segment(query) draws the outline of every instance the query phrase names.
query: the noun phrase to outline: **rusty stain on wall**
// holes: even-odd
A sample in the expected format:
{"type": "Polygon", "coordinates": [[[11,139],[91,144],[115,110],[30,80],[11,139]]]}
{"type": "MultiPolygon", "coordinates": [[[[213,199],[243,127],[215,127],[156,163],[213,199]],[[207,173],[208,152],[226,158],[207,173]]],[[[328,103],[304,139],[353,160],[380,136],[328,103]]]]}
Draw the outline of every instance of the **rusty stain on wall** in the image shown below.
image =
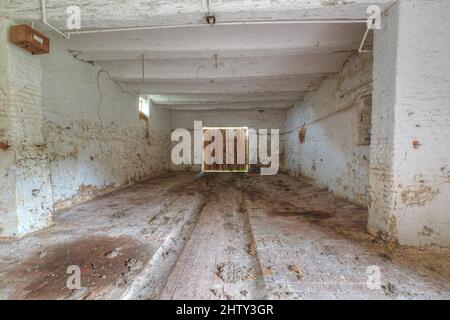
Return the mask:
{"type": "Polygon", "coordinates": [[[305,142],[306,134],[306,128],[304,125],[300,130],[299,135],[299,139],[301,144],[303,144],[305,142]]]}
{"type": "Polygon", "coordinates": [[[431,186],[425,185],[424,183],[419,186],[415,186],[409,187],[401,193],[401,198],[403,203],[409,206],[421,206],[434,199],[440,192],[436,189],[431,186]]]}
{"type": "Polygon", "coordinates": [[[427,226],[424,226],[422,231],[417,234],[420,236],[425,237],[429,237],[435,235],[436,233],[433,229],[427,226]]]}
{"type": "Polygon", "coordinates": [[[10,146],[9,147],[8,143],[6,143],[0,142],[0,149],[3,150],[8,150],[10,146]]]}

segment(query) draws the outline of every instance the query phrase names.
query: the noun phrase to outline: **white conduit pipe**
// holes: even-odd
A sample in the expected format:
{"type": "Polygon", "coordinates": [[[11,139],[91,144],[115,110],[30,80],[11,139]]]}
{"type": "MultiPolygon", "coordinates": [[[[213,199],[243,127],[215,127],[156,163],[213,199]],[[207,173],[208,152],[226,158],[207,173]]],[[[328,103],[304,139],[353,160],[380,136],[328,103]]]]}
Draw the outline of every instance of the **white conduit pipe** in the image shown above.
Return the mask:
{"type": "Polygon", "coordinates": [[[371,29],[368,26],[367,28],[364,35],[361,43],[359,49],[359,53],[370,53],[373,51],[371,50],[364,50],[363,48],[369,33],[371,29]]]}
{"type": "MultiPolygon", "coordinates": [[[[256,25],[279,24],[348,24],[352,23],[361,24],[366,23],[366,20],[268,20],[264,21],[260,20],[261,21],[247,21],[227,22],[217,23],[213,26],[223,26],[246,25],[256,25]]],[[[77,35],[88,34],[101,33],[118,32],[133,31],[146,30],[161,29],[184,28],[211,27],[212,26],[206,23],[204,24],[190,24],[168,25],[147,26],[141,27],[126,27],[122,28],[100,29],[95,30],[75,31],[68,32],[67,35],[77,35]]]]}
{"type": "MultiPolygon", "coordinates": [[[[47,21],[46,0],[41,0],[42,14],[42,23],[66,39],[70,39],[71,35],[93,34],[100,33],[122,32],[133,31],[163,29],[184,28],[211,27],[212,26],[206,23],[202,24],[189,24],[167,25],[144,26],[140,27],[126,27],[118,28],[100,29],[80,31],[73,31],[65,33],[52,25],[47,21]]],[[[249,25],[286,24],[363,24],[367,23],[367,20],[361,19],[319,20],[277,20],[241,21],[217,23],[214,25],[221,26],[249,25]]],[[[360,49],[360,52],[367,52],[366,50],[361,50],[370,29],[367,29],[362,41],[360,49]]],[[[210,9],[210,3],[208,0],[208,9],[210,9]]]]}
{"type": "Polygon", "coordinates": [[[70,35],[63,32],[58,29],[50,24],[47,20],[46,7],[46,0],[42,0],[41,2],[42,16],[42,21],[44,25],[45,25],[62,36],[66,39],[70,39],[70,35]]]}

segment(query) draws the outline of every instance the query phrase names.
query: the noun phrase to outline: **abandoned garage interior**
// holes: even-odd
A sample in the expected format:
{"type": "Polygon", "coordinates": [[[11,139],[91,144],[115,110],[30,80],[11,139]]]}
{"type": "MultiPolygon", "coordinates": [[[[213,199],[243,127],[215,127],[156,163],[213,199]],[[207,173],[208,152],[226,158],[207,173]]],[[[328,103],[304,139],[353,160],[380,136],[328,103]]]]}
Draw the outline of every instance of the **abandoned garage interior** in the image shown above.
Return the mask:
{"type": "Polygon", "coordinates": [[[450,299],[450,2],[446,0],[279,0],[135,0],[129,1],[3,0],[0,9],[0,299],[350,299],[450,299]]]}

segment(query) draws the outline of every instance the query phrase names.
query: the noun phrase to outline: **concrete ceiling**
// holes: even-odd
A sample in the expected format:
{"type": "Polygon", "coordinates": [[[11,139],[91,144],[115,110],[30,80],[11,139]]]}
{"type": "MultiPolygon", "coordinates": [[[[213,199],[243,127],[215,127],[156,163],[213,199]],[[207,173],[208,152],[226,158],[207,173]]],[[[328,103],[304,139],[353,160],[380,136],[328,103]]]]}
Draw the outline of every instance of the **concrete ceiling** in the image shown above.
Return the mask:
{"type": "MultiPolygon", "coordinates": [[[[130,26],[186,24],[193,23],[203,23],[205,14],[208,10],[206,0],[73,0],[47,0],[47,9],[48,20],[63,30],[67,16],[66,10],[68,6],[77,5],[81,7],[82,13],[82,28],[130,27],[130,26]]],[[[370,4],[378,4],[384,9],[394,1],[390,0],[211,0],[211,11],[215,13],[219,21],[289,20],[290,19],[363,19],[367,18],[366,9],[370,4]]],[[[5,16],[17,21],[35,21],[41,19],[41,0],[1,0],[0,15],[5,16]]]]}
{"type": "MultiPolygon", "coordinates": [[[[76,35],[65,41],[68,49],[80,60],[92,62],[108,71],[112,78],[124,83],[141,94],[150,96],[154,104],[165,108],[189,110],[223,108],[229,109],[268,108],[287,108],[303,98],[307,91],[315,90],[326,76],[338,72],[346,60],[357,51],[365,30],[365,23],[275,24],[262,23],[257,25],[225,25],[204,26],[76,35]]],[[[207,8],[207,0],[126,1],[112,0],[85,1],[47,0],[48,21],[63,30],[67,18],[66,7],[77,3],[82,8],[82,26],[83,30],[95,28],[148,26],[152,25],[203,24],[207,8]]],[[[211,11],[215,12],[218,23],[224,22],[314,19],[367,19],[366,9],[369,4],[378,3],[383,10],[393,1],[387,0],[355,0],[351,1],[331,0],[211,0],[211,11]]],[[[34,21],[41,18],[40,1],[4,0],[6,7],[0,8],[0,14],[18,21],[34,21]]]]}

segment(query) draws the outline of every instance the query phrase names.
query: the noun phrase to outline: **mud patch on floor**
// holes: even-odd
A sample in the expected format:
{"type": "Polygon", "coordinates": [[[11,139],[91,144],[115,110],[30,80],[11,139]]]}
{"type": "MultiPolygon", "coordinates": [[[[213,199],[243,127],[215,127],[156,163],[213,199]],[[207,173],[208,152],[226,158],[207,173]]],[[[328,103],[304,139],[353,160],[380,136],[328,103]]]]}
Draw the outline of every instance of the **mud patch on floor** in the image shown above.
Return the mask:
{"type": "Polygon", "coordinates": [[[398,291],[397,287],[393,284],[389,282],[387,282],[387,283],[381,286],[385,294],[386,295],[390,297],[394,298],[398,296],[398,291]]]}
{"type": "Polygon", "coordinates": [[[256,244],[254,242],[251,242],[247,243],[247,244],[245,249],[247,254],[253,258],[256,258],[256,244]]]}
{"type": "Polygon", "coordinates": [[[302,269],[298,266],[294,264],[290,264],[292,265],[288,265],[288,270],[294,273],[299,281],[301,282],[303,279],[303,273],[302,269]]]}
{"type": "Polygon", "coordinates": [[[74,295],[82,294],[81,299],[93,299],[102,293],[103,289],[110,287],[119,287],[129,282],[131,278],[138,270],[146,260],[148,256],[143,247],[134,239],[127,237],[113,238],[93,237],[48,248],[44,251],[37,254],[32,258],[24,262],[17,271],[15,277],[25,278],[26,284],[24,290],[27,292],[23,298],[28,299],[67,299],[74,295]],[[66,285],[70,275],[67,271],[69,266],[78,266],[81,271],[81,290],[69,290],[66,285]]]}
{"type": "Polygon", "coordinates": [[[126,208],[121,208],[112,214],[112,217],[116,219],[120,219],[125,218],[131,214],[133,212],[130,209],[126,208]]]}
{"type": "Polygon", "coordinates": [[[251,270],[244,266],[240,266],[232,262],[227,262],[225,263],[221,263],[216,266],[216,275],[222,280],[226,283],[234,283],[248,279],[250,276],[251,270]]]}
{"type": "Polygon", "coordinates": [[[313,210],[295,211],[276,211],[275,210],[267,212],[270,216],[291,217],[299,217],[317,219],[328,219],[332,217],[333,217],[333,213],[328,212],[324,211],[313,210]]]}
{"type": "Polygon", "coordinates": [[[263,279],[267,277],[272,277],[276,275],[277,273],[276,269],[272,266],[268,266],[261,269],[260,271],[254,272],[245,279],[248,280],[253,281],[259,279],[263,279]]]}
{"type": "Polygon", "coordinates": [[[272,181],[272,185],[274,185],[278,190],[288,192],[292,191],[289,186],[285,184],[282,180],[278,180],[276,181],[272,181]]]}

